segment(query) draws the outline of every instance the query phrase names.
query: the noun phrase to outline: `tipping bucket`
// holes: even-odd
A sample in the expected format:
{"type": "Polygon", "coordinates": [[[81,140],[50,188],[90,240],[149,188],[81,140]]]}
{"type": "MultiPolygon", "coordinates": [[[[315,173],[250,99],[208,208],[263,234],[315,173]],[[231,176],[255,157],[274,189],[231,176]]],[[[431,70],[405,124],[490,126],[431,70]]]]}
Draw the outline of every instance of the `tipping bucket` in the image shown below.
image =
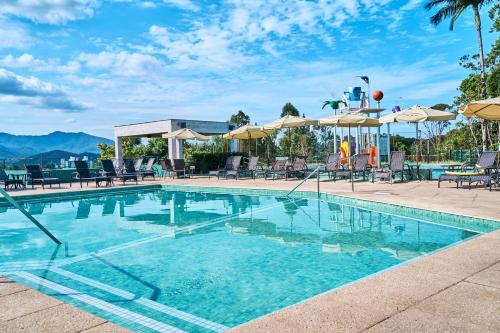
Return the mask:
{"type": "Polygon", "coordinates": [[[349,87],[348,90],[349,101],[359,101],[361,100],[361,96],[362,90],[361,92],[361,87],[349,87]]]}

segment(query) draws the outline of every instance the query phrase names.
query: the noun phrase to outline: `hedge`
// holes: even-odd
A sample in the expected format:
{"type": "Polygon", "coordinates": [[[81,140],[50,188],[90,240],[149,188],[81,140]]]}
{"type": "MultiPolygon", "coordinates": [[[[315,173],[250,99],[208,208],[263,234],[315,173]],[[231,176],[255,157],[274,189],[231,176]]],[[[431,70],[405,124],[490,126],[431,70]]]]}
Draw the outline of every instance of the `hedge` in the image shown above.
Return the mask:
{"type": "Polygon", "coordinates": [[[229,156],[233,156],[238,155],[242,156],[247,157],[248,153],[237,152],[233,153],[225,153],[218,152],[216,153],[194,153],[189,156],[186,156],[186,164],[190,166],[195,166],[195,173],[206,174],[212,170],[216,170],[225,166],[226,160],[229,156]]]}

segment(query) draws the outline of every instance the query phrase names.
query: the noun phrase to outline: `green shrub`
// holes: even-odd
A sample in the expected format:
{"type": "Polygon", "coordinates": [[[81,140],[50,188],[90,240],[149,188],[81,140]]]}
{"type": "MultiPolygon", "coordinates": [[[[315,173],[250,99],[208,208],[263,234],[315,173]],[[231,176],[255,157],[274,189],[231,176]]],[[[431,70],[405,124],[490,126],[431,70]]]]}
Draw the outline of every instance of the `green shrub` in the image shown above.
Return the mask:
{"type": "Polygon", "coordinates": [[[247,157],[248,153],[237,152],[233,153],[223,152],[210,153],[204,152],[196,152],[186,156],[186,165],[193,166],[194,164],[196,173],[205,174],[212,170],[216,170],[225,166],[226,160],[229,156],[240,155],[247,157]]]}

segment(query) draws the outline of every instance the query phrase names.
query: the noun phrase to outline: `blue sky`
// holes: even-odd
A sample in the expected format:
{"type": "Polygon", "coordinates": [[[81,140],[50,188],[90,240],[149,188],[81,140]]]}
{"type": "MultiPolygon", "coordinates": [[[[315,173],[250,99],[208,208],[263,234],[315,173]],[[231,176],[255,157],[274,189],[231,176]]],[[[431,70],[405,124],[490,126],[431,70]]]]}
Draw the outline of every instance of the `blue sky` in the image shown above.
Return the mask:
{"type": "MultiPolygon", "coordinates": [[[[416,103],[431,105],[440,102],[451,103],[457,86],[467,73],[458,66],[458,59],[464,54],[477,52],[476,34],[471,13],[466,13],[460,18],[453,31],[448,31],[448,21],[437,28],[429,24],[429,13],[423,9],[424,0],[321,0],[317,1],[287,0],[250,1],[130,0],[3,0],[0,4],[0,107],[2,114],[2,131],[23,134],[44,134],[55,130],[81,131],[113,138],[113,125],[169,118],[225,120],[240,108],[250,115],[252,122],[263,124],[278,117],[283,104],[289,101],[309,117],[318,118],[329,114],[320,108],[323,101],[333,96],[337,99],[348,86],[363,84],[355,75],[369,75],[372,88],[384,91],[383,106],[389,108],[397,104],[405,107],[416,103]]],[[[487,51],[496,36],[487,32],[491,24],[484,11],[483,19],[485,46],[487,51]]],[[[398,131],[412,135],[412,128],[401,126],[398,131]]]]}

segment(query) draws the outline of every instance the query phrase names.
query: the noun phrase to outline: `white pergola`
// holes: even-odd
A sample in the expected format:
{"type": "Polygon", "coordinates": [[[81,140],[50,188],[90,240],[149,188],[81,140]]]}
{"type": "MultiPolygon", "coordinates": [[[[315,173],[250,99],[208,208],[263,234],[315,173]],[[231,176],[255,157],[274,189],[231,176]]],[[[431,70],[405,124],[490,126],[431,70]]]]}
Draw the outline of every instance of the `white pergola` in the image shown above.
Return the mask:
{"type": "MultiPolygon", "coordinates": [[[[161,137],[162,134],[169,133],[182,128],[189,128],[203,135],[222,135],[234,129],[234,125],[228,122],[209,121],[197,120],[173,119],[162,120],[114,126],[115,142],[115,156],[120,162],[122,159],[122,139],[126,137],[137,138],[142,138],[161,137]]],[[[183,158],[183,140],[168,139],[169,158],[183,158]]]]}

